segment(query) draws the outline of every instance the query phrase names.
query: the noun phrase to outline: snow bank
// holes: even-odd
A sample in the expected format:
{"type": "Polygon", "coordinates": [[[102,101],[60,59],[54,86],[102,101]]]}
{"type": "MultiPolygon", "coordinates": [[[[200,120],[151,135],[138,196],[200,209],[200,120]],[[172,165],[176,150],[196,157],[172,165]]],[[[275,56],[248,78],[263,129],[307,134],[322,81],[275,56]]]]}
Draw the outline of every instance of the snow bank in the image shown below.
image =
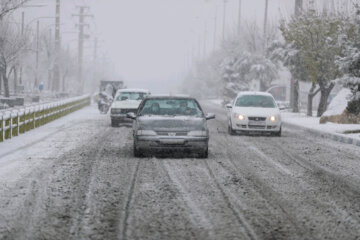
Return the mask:
{"type": "Polygon", "coordinates": [[[359,130],[360,128],[360,124],[340,124],[336,123],[328,122],[324,124],[320,124],[320,118],[318,117],[309,117],[304,113],[300,113],[282,112],[281,114],[283,122],[292,124],[297,125],[304,128],[311,129],[328,133],[342,134],[345,137],[352,137],[356,139],[360,140],[360,134],[344,134],[344,132],[348,131],[352,131],[359,130]]]}
{"type": "Polygon", "coordinates": [[[351,92],[349,89],[345,88],[343,88],[333,99],[328,107],[328,109],[322,116],[326,117],[327,116],[331,116],[340,115],[343,113],[347,106],[349,97],[351,96],[351,92]]]}

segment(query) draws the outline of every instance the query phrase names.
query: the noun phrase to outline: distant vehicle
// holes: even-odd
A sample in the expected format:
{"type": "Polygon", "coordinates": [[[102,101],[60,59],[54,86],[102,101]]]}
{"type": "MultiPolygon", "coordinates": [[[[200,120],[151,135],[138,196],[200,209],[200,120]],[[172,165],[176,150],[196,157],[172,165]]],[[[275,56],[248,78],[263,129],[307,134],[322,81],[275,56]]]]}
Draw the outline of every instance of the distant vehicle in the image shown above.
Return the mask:
{"type": "Polygon", "coordinates": [[[111,97],[115,97],[117,90],[124,88],[124,82],[122,81],[117,81],[101,80],[100,83],[99,92],[104,92],[104,91],[111,95],[113,96],[111,97]]]}
{"type": "Polygon", "coordinates": [[[150,91],[142,89],[121,89],[116,92],[116,93],[115,97],[112,103],[110,113],[111,121],[111,125],[114,127],[118,126],[119,123],[124,122],[129,122],[129,117],[128,119],[126,113],[133,112],[133,113],[137,112],[137,110],[141,102],[146,96],[150,95],[150,91]]]}
{"type": "Polygon", "coordinates": [[[228,117],[228,131],[230,135],[234,135],[237,133],[251,132],[264,133],[270,133],[277,136],[281,136],[282,129],[281,128],[282,123],[281,119],[280,110],[277,105],[274,98],[270,93],[260,92],[240,92],[231,104],[227,104],[226,106],[229,110],[228,117]]]}
{"type": "Polygon", "coordinates": [[[98,108],[101,114],[106,114],[108,111],[112,103],[113,99],[112,95],[107,94],[105,91],[104,92],[100,92],[99,95],[98,104],[98,108]]]}
{"type": "Polygon", "coordinates": [[[118,89],[120,89],[124,87],[124,85],[123,81],[111,81],[101,80],[100,85],[98,97],[98,108],[100,112],[100,113],[105,114],[107,113],[112,103],[114,97],[118,89]]]}
{"type": "Polygon", "coordinates": [[[215,115],[210,113],[205,115],[201,107],[196,99],[190,97],[170,96],[148,96],[140,105],[137,113],[132,112],[127,114],[129,118],[135,120],[133,126],[134,148],[134,157],[140,157],[144,155],[162,152],[168,153],[175,151],[185,152],[196,155],[201,158],[208,158],[208,152],[209,131],[207,125],[207,120],[214,119],[215,115]]]}

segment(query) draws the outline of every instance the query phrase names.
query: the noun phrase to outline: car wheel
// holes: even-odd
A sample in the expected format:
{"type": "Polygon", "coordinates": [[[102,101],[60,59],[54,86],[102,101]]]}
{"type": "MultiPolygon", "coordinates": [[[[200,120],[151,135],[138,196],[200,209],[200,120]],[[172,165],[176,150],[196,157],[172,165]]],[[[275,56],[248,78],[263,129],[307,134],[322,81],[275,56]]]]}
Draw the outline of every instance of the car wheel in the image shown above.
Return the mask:
{"type": "Polygon", "coordinates": [[[111,120],[111,126],[114,127],[118,127],[119,123],[117,121],[113,120],[111,120]]]}
{"type": "Polygon", "coordinates": [[[203,150],[202,153],[199,154],[199,158],[205,159],[208,158],[208,148],[207,148],[203,150]]]}
{"type": "Polygon", "coordinates": [[[281,137],[282,131],[281,127],[280,126],[280,130],[274,134],[275,136],[280,137],[281,137]]]}
{"type": "Polygon", "coordinates": [[[229,123],[228,127],[228,131],[229,135],[235,135],[235,132],[232,128],[231,123],[229,123]]]}
{"type": "Polygon", "coordinates": [[[134,141],[133,147],[133,151],[134,157],[138,158],[142,156],[139,150],[137,149],[136,144],[134,141]]]}

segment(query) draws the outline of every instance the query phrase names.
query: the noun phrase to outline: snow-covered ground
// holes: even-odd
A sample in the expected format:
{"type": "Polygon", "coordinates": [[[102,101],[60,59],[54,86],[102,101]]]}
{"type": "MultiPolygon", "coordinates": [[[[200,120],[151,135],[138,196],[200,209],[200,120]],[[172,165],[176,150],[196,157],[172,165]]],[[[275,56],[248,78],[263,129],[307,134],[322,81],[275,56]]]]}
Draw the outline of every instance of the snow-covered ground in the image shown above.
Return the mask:
{"type": "Polygon", "coordinates": [[[66,117],[0,144],[0,239],[142,239],[146,240],[179,239],[275,239],[279,240],[296,239],[356,239],[360,234],[360,203],[357,198],[360,184],[360,147],[342,144],[309,134],[301,129],[284,127],[283,137],[255,136],[230,136],[227,132],[226,108],[208,102],[202,104],[206,112],[212,112],[217,115],[216,119],[208,122],[210,132],[209,159],[195,159],[185,155],[181,158],[164,157],[160,158],[134,158],[131,124],[111,128],[109,115],[100,115],[95,106],[86,107],[66,117]]]}
{"type": "Polygon", "coordinates": [[[301,127],[328,133],[336,134],[340,134],[344,136],[345,137],[351,137],[355,139],[360,140],[360,133],[350,134],[344,134],[345,132],[350,131],[356,131],[356,130],[360,131],[360,124],[340,124],[328,122],[324,124],[320,124],[320,118],[318,117],[309,117],[304,113],[303,113],[282,112],[282,118],[283,122],[293,124],[301,127]]]}

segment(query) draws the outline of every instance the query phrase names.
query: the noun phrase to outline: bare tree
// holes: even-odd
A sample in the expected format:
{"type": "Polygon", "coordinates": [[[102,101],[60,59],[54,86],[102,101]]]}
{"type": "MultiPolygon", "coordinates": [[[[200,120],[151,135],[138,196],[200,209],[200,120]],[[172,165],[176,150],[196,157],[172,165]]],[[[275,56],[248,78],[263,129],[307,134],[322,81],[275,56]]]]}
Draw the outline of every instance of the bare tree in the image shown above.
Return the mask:
{"type": "Polygon", "coordinates": [[[0,0],[0,20],[1,22],[4,18],[4,17],[8,15],[17,9],[22,6],[27,2],[30,0],[0,0]]]}
{"type": "Polygon", "coordinates": [[[0,69],[2,69],[1,73],[4,86],[4,93],[5,97],[9,97],[10,93],[9,92],[9,78],[16,70],[17,62],[21,53],[25,50],[27,42],[26,37],[22,35],[20,31],[13,28],[7,22],[3,21],[0,24],[0,69]]]}

